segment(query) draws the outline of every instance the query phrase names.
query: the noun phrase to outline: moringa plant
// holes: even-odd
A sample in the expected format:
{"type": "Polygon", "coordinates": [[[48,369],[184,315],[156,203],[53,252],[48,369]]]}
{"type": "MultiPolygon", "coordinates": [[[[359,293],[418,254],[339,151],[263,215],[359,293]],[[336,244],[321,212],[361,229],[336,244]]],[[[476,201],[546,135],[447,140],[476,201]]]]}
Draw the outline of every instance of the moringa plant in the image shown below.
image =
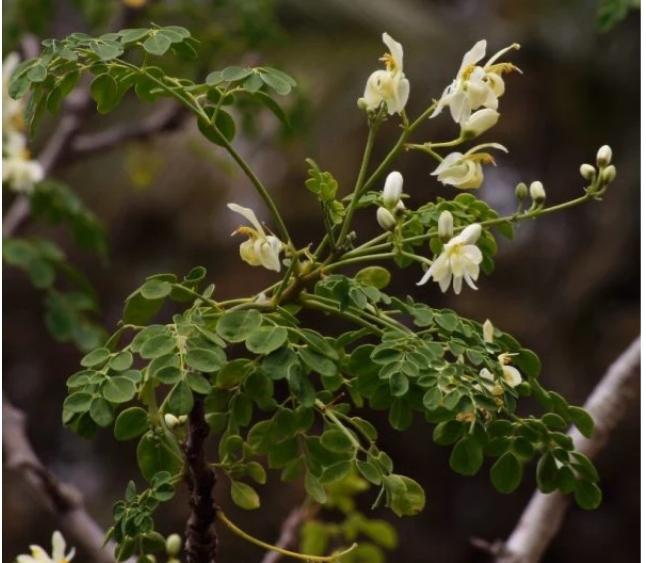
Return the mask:
{"type": "Polygon", "coordinates": [[[530,464],[537,458],[535,477],[540,491],[573,493],[580,507],[593,510],[602,501],[597,472],[587,457],[576,451],[566,429],[571,423],[589,437],[594,423],[586,412],[540,384],[540,358],[499,327],[387,291],[393,269],[414,268],[428,288],[429,303],[439,291],[475,289],[481,273],[492,274],[498,245],[496,234],[511,240],[520,223],[601,198],[616,175],[609,146],[598,149],[596,165],[582,164],[580,171],[585,183],[580,197],[548,207],[542,182],[516,185],[517,210],[504,217],[474,195],[483,182],[484,168],[494,163],[493,151],[508,152],[500,143],[479,140],[495,126],[507,75],[520,70],[505,59],[520,47],[515,43],[486,59],[486,41],[479,41],[465,55],[453,82],[414,119],[405,112],[411,86],[404,73],[402,45],[384,32],[384,67],[371,73],[358,104],[367,121],[367,141],[353,188],[344,194],[333,175],[308,158],[307,188],[319,205],[325,234],[321,241],[294,241],[269,190],[235,148],[236,112],[252,103],[286,118],[276,96],[287,96],[297,83],[285,73],[272,67],[229,67],[209,73],[203,84],[169,75],[157,60],[170,54],[193,57],[199,44],[185,28],[152,26],[93,37],[77,32],[64,39],[44,41],[42,55],[16,66],[8,92],[16,100],[31,91],[24,122],[32,132],[44,110],[55,112],[85,72],[92,76],[90,91],[100,114],[110,113],[130,90],[145,103],[171,97],[194,115],[201,133],[233,158],[267,206],[272,221],[264,224],[253,210],[230,202],[227,207],[240,218],[240,258],[250,266],[275,271],[276,282],[254,295],[220,301],[204,267],[197,266],[182,277],[170,272],[151,275],[127,297],[121,321],[112,336],[81,358],[81,370],[68,377],[62,423],[87,439],[110,426],[117,440],[137,440],[137,462],[146,485],[128,484],[124,498],[114,504],[114,523],[107,535],[115,541],[117,560],[153,561],[153,553],[166,550],[169,561],[210,562],[216,560],[216,523],[258,546],[306,561],[376,561],[374,550],[338,544],[365,532],[378,540],[389,528],[356,512],[351,497],[370,483],[374,491],[374,507],[385,505],[398,516],[412,516],[424,509],[426,493],[416,481],[398,471],[396,461],[380,447],[377,431],[363,413],[384,411],[392,428],[405,432],[417,415],[429,423],[434,443],[451,447],[450,467],[463,476],[475,475],[489,457],[491,484],[502,493],[514,492],[530,464]],[[339,505],[348,519],[335,527],[312,519],[305,527],[304,553],[288,551],[255,538],[232,521],[212,497],[216,478],[228,481],[232,502],[244,509],[258,509],[262,503],[256,487],[266,482],[266,468],[279,471],[282,481],[302,480],[310,505],[339,505]],[[437,198],[413,209],[406,205],[403,174],[393,169],[403,150],[425,153],[432,177],[459,191],[454,199],[437,198]],[[185,539],[155,532],[154,515],[184,481],[190,493],[185,539]],[[419,131],[444,112],[458,125],[455,139],[429,142],[419,131]],[[400,125],[400,136],[380,163],[372,155],[381,125],[392,119],[400,125]],[[354,229],[356,212],[372,208],[383,233],[368,240],[354,229]],[[316,331],[303,319],[306,311],[342,320],[344,332],[316,331]],[[534,397],[544,412],[529,416],[518,415],[517,404],[525,397],[534,397]],[[170,316],[159,315],[169,301],[175,312],[170,316]],[[217,443],[217,455],[207,456],[207,445],[217,443]]]}

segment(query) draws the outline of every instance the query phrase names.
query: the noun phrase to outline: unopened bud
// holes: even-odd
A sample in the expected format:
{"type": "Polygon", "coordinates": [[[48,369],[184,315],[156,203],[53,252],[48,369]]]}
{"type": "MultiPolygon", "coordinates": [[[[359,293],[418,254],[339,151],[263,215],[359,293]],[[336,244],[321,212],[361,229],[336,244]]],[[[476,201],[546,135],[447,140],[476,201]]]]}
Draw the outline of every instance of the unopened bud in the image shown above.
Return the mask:
{"type": "Polygon", "coordinates": [[[473,113],[467,120],[462,129],[462,135],[468,138],[472,138],[480,135],[495,125],[501,115],[496,110],[488,108],[484,108],[473,113]]]}
{"type": "Polygon", "coordinates": [[[601,180],[603,184],[608,184],[612,182],[616,177],[616,167],[613,165],[608,165],[601,173],[601,180]]]}
{"type": "Polygon", "coordinates": [[[376,215],[378,224],[385,230],[391,230],[396,226],[397,222],[395,218],[391,212],[387,209],[383,207],[379,207],[376,215]]]}
{"type": "Polygon", "coordinates": [[[612,159],[612,151],[609,145],[605,145],[600,147],[597,153],[597,158],[596,158],[598,166],[603,167],[609,165],[612,159]]]}
{"type": "Polygon", "coordinates": [[[383,192],[383,203],[388,209],[392,209],[397,205],[401,198],[403,187],[403,177],[401,173],[397,171],[393,171],[387,176],[383,192]]]}
{"type": "Polygon", "coordinates": [[[168,555],[173,557],[179,555],[182,547],[182,537],[178,534],[175,533],[168,536],[166,540],[166,551],[168,555]]]}
{"type": "Polygon", "coordinates": [[[494,326],[492,322],[487,318],[483,325],[483,338],[486,343],[493,343],[494,339],[494,326]]]}
{"type": "Polygon", "coordinates": [[[180,423],[179,419],[174,415],[169,413],[168,413],[164,415],[164,421],[167,427],[171,429],[172,429],[179,425],[180,423]]]}
{"type": "Polygon", "coordinates": [[[582,177],[586,180],[591,181],[595,179],[596,173],[596,169],[590,164],[585,163],[580,166],[580,173],[582,177]]]}
{"type": "Polygon", "coordinates": [[[445,210],[440,215],[438,221],[438,235],[441,239],[446,240],[450,239],[453,235],[454,228],[454,224],[453,215],[449,211],[445,210]]]}
{"type": "Polygon", "coordinates": [[[525,182],[521,182],[519,183],[518,183],[515,189],[515,193],[516,197],[519,201],[523,201],[527,198],[529,194],[529,190],[525,182]]]}
{"type": "Polygon", "coordinates": [[[545,190],[543,184],[539,181],[533,181],[530,185],[529,189],[531,197],[536,203],[541,203],[545,200],[546,196],[545,190]]]}
{"type": "Polygon", "coordinates": [[[360,97],[362,98],[358,98],[357,102],[357,106],[360,110],[365,111],[367,110],[367,103],[365,99],[366,98],[360,97]]]}

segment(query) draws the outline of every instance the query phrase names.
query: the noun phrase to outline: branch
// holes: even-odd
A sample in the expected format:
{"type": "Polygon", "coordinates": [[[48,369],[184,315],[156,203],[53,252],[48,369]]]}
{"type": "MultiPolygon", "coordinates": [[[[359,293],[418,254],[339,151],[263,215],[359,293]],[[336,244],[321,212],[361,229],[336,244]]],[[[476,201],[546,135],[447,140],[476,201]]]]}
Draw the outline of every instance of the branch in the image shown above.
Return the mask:
{"type": "Polygon", "coordinates": [[[25,414],[3,398],[2,417],[3,424],[2,431],[4,451],[4,463],[6,467],[19,473],[35,494],[54,515],[65,536],[73,543],[84,550],[91,561],[98,563],[114,563],[114,543],[109,541],[104,547],[104,532],[101,528],[86,511],[80,491],[71,485],[59,481],[42,463],[32,448],[27,435],[25,414]]]}
{"type": "Polygon", "coordinates": [[[189,504],[191,512],[186,527],[186,555],[188,563],[215,563],[217,552],[217,538],[215,526],[216,509],[213,497],[213,491],[216,481],[214,472],[208,465],[205,458],[204,443],[209,433],[210,428],[205,419],[204,412],[203,398],[196,395],[193,408],[188,417],[188,435],[184,448],[187,466],[186,479],[190,494],[189,504]]]}
{"type": "MultiPolygon", "coordinates": [[[[311,517],[310,511],[306,505],[293,508],[281,525],[281,529],[280,534],[274,546],[284,549],[288,549],[295,544],[299,530],[304,521],[311,517]]],[[[282,554],[276,551],[268,551],[260,562],[263,563],[276,563],[282,558],[282,554]]]]}
{"type": "MultiPolygon", "coordinates": [[[[585,406],[595,421],[595,430],[591,439],[586,439],[575,429],[570,430],[576,449],[591,458],[599,454],[608,441],[611,433],[627,412],[630,404],[636,395],[635,391],[639,383],[640,341],[639,336],[611,365],[586,402],[585,406]]],[[[495,550],[497,554],[496,563],[535,563],[540,561],[545,551],[560,529],[569,501],[567,496],[557,492],[546,495],[536,491],[522,515],[516,527],[504,545],[499,545],[495,550]]]]}

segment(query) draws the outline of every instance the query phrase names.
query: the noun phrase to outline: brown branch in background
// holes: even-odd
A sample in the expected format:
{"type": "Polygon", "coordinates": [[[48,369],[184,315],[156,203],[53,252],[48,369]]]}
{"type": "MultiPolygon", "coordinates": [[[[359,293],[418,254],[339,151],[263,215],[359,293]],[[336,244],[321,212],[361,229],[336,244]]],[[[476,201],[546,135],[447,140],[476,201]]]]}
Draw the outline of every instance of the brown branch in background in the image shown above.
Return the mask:
{"type": "MultiPolygon", "coordinates": [[[[278,540],[273,544],[277,547],[284,549],[291,549],[297,542],[299,531],[304,522],[313,517],[317,507],[313,507],[307,503],[292,509],[282,524],[278,540]]],[[[276,563],[282,558],[282,554],[276,551],[268,551],[260,562],[263,563],[276,563]]]]}
{"type": "Polygon", "coordinates": [[[2,430],[4,454],[4,463],[6,467],[20,473],[24,480],[34,492],[34,496],[39,499],[56,518],[57,524],[71,543],[85,551],[91,560],[96,563],[114,563],[114,543],[109,541],[104,547],[104,532],[86,511],[84,507],[81,493],[73,486],[59,481],[42,463],[34,451],[27,435],[25,414],[3,398],[2,417],[2,430]]]}
{"type": "MultiPolygon", "coordinates": [[[[586,402],[585,406],[595,421],[595,430],[591,439],[586,439],[577,431],[573,429],[569,432],[577,449],[592,459],[606,446],[611,433],[627,413],[631,403],[638,395],[640,358],[640,341],[639,336],[611,365],[586,402]]],[[[570,498],[557,492],[546,495],[536,491],[522,515],[515,529],[504,544],[500,543],[490,546],[490,551],[496,551],[496,563],[535,563],[540,561],[547,548],[560,529],[570,498]]]]}
{"type": "Polygon", "coordinates": [[[205,419],[203,398],[196,395],[194,405],[188,417],[188,434],[184,447],[187,466],[187,472],[186,479],[190,494],[189,504],[190,508],[190,514],[186,528],[186,559],[188,563],[215,563],[217,552],[217,536],[215,526],[216,509],[213,496],[213,491],[216,481],[214,472],[207,463],[205,458],[204,443],[209,433],[210,428],[205,419]]]}

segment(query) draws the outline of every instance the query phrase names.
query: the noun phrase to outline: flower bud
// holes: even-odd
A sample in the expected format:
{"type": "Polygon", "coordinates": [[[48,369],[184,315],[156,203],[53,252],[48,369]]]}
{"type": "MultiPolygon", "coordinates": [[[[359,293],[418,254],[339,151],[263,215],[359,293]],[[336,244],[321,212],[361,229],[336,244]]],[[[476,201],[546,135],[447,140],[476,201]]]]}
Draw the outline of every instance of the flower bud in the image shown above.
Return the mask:
{"type": "Polygon", "coordinates": [[[453,235],[454,227],[454,222],[452,214],[446,210],[440,214],[438,221],[438,235],[441,239],[446,240],[450,239],[453,235]]]}
{"type": "Polygon", "coordinates": [[[462,128],[462,135],[469,138],[475,137],[480,135],[495,125],[501,115],[496,110],[487,108],[474,112],[468,119],[462,128]]]}
{"type": "Polygon", "coordinates": [[[380,226],[385,230],[391,230],[396,226],[397,222],[395,218],[391,212],[387,209],[383,207],[379,207],[377,211],[377,221],[380,226]]]}
{"type": "Polygon", "coordinates": [[[541,203],[545,200],[546,196],[545,190],[541,181],[533,181],[530,185],[529,189],[532,199],[537,203],[541,203]]]}
{"type": "Polygon", "coordinates": [[[388,209],[392,209],[397,205],[401,198],[403,187],[403,177],[401,173],[397,171],[393,171],[387,176],[383,192],[383,203],[388,209]]]}
{"type": "Polygon", "coordinates": [[[616,177],[616,167],[613,165],[608,165],[601,173],[601,180],[604,185],[613,182],[616,177]]]}
{"type": "Polygon", "coordinates": [[[167,427],[171,429],[172,429],[179,425],[180,423],[179,419],[174,415],[169,413],[168,413],[164,415],[164,421],[167,427]]]}
{"type": "Polygon", "coordinates": [[[364,97],[360,97],[357,101],[357,106],[360,110],[365,111],[367,110],[367,106],[368,106],[367,102],[364,97]]]}
{"type": "Polygon", "coordinates": [[[166,540],[166,551],[168,555],[173,557],[179,555],[182,545],[182,540],[179,534],[174,533],[168,536],[166,540]]]}
{"type": "Polygon", "coordinates": [[[612,159],[612,149],[607,145],[603,145],[605,146],[600,147],[597,153],[597,157],[596,158],[598,166],[603,167],[609,165],[612,159]]]}
{"type": "Polygon", "coordinates": [[[596,175],[596,171],[594,167],[589,164],[585,163],[580,166],[580,173],[582,177],[586,180],[593,181],[596,175]]]}
{"type": "Polygon", "coordinates": [[[487,318],[483,325],[483,338],[486,343],[493,343],[494,339],[494,326],[492,322],[487,318]]]}
{"type": "Polygon", "coordinates": [[[525,182],[521,182],[519,183],[518,183],[515,189],[515,193],[516,197],[519,201],[523,201],[527,198],[529,194],[529,190],[525,182]]]}

